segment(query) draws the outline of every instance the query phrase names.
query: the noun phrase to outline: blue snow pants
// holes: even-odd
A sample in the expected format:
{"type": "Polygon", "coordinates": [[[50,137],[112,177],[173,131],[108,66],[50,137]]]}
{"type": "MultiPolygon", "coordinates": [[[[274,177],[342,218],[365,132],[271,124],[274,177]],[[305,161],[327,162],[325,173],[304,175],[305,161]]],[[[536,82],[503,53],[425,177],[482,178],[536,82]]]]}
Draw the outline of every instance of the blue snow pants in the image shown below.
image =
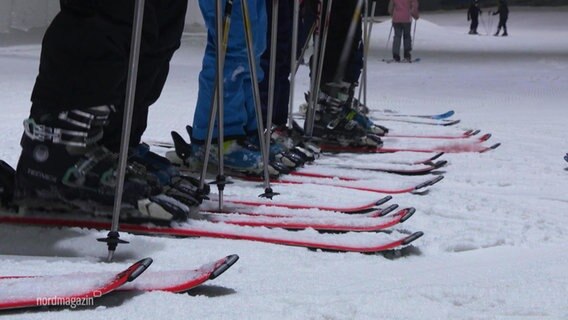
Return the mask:
{"type": "MultiPolygon", "coordinates": [[[[247,55],[244,21],[241,6],[241,0],[234,0],[229,33],[227,52],[225,57],[224,74],[224,135],[226,139],[241,137],[256,131],[257,127],[250,71],[247,55]]],[[[215,87],[216,63],[216,30],[215,16],[216,0],[198,0],[207,29],[207,42],[201,71],[199,75],[199,87],[198,98],[193,123],[192,142],[197,143],[203,143],[206,139],[209,115],[215,87]]],[[[266,47],[267,20],[265,0],[243,0],[247,1],[252,29],[254,50],[256,58],[256,65],[259,81],[263,80],[263,73],[260,67],[260,57],[266,47]]],[[[216,138],[218,133],[216,124],[212,137],[216,138]]]]}

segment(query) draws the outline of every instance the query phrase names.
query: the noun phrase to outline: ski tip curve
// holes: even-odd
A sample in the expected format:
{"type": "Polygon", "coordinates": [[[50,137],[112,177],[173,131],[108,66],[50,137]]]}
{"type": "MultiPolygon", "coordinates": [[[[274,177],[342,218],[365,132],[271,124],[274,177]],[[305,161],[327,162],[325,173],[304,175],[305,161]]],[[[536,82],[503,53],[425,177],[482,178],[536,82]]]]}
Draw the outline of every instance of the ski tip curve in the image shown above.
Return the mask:
{"type": "Polygon", "coordinates": [[[235,264],[239,259],[239,256],[235,254],[226,257],[220,264],[220,265],[216,267],[214,271],[210,274],[209,279],[211,280],[216,278],[222,274],[235,264]]]}
{"type": "Polygon", "coordinates": [[[411,207],[412,208],[407,208],[403,214],[400,220],[400,223],[403,223],[413,216],[416,211],[416,209],[411,207]]]}
{"type": "Polygon", "coordinates": [[[402,246],[407,245],[422,237],[424,234],[424,232],[420,231],[419,231],[412,234],[407,237],[402,241],[402,246]]]}
{"type": "Polygon", "coordinates": [[[129,277],[128,275],[127,281],[130,282],[134,280],[139,276],[153,263],[153,259],[151,258],[145,258],[132,265],[128,270],[129,273],[130,271],[129,277]]]}

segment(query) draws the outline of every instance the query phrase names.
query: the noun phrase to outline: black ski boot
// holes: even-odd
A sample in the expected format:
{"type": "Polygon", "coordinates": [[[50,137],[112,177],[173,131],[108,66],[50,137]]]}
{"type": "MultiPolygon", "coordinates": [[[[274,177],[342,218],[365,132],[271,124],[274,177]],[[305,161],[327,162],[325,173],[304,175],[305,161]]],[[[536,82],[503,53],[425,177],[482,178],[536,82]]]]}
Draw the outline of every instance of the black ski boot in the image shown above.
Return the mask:
{"type": "MultiPolygon", "coordinates": [[[[49,113],[33,107],[31,117],[24,121],[25,131],[21,141],[22,151],[16,171],[14,202],[23,208],[77,212],[106,215],[111,214],[114,201],[117,174],[118,155],[109,151],[98,143],[101,139],[112,108],[105,105],[81,110],[77,109],[56,113],[49,113]]],[[[121,218],[134,220],[155,221],[186,220],[193,212],[194,207],[177,200],[165,193],[178,194],[162,188],[156,176],[148,173],[145,166],[131,160],[127,166],[125,178],[121,218]]]]}
{"type": "Polygon", "coordinates": [[[378,136],[368,131],[366,117],[359,114],[352,108],[350,99],[344,100],[345,94],[341,89],[341,86],[334,86],[326,85],[325,92],[323,89],[316,107],[316,116],[314,126],[313,136],[319,138],[324,143],[338,144],[342,146],[363,147],[378,147],[382,146],[382,142],[378,136]],[[364,121],[360,120],[362,116],[364,121]]]}

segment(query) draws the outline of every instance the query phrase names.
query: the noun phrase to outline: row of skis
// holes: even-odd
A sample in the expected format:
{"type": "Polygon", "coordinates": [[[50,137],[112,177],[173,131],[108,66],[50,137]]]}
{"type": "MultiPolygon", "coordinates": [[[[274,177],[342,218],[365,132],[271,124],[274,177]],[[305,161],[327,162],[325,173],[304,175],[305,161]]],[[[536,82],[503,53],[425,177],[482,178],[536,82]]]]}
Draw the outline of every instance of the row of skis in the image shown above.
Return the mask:
{"type": "MultiPolygon", "coordinates": [[[[424,235],[421,231],[412,232],[400,226],[417,213],[414,207],[391,203],[394,195],[406,193],[425,195],[436,184],[443,180],[443,173],[449,163],[443,156],[449,153],[482,153],[496,148],[500,145],[486,143],[492,137],[477,130],[464,130],[456,126],[460,121],[453,118],[453,111],[432,115],[403,114],[388,110],[371,111],[370,118],[392,129],[383,139],[383,148],[374,149],[340,148],[336,146],[322,146],[322,155],[313,163],[304,165],[291,173],[271,181],[274,191],[280,194],[271,199],[257,197],[262,189],[258,180],[244,177],[233,177],[233,183],[224,189],[224,210],[217,210],[218,198],[213,192],[200,208],[203,219],[162,226],[143,224],[120,223],[120,231],[141,235],[162,235],[180,237],[204,237],[254,241],[328,251],[370,253],[399,252],[424,235]]],[[[153,272],[147,269],[152,259],[143,259],[121,272],[112,271],[87,274],[77,273],[53,276],[37,275],[0,276],[0,309],[9,309],[39,306],[38,301],[53,305],[46,297],[91,298],[118,290],[183,292],[219,275],[236,262],[239,256],[231,255],[195,269],[153,272]],[[56,283],[66,283],[61,292],[56,292],[56,283]]],[[[112,226],[108,218],[50,212],[34,212],[18,213],[16,208],[4,208],[0,214],[0,223],[54,227],[72,227],[107,230],[112,226]]],[[[172,147],[171,143],[146,141],[158,152],[167,152],[172,147]]]]}

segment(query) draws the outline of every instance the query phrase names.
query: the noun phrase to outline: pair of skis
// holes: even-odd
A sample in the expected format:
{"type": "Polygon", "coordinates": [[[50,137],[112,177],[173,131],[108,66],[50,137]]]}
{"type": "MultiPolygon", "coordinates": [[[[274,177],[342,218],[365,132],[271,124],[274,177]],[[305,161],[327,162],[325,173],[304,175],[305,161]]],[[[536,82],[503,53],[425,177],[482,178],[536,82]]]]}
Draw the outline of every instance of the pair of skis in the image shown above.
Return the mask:
{"type": "MultiPolygon", "coordinates": [[[[192,220],[181,223],[173,223],[168,226],[158,226],[150,224],[135,224],[122,221],[120,230],[137,234],[177,236],[184,237],[203,237],[257,241],[276,244],[327,250],[371,253],[400,248],[423,236],[421,232],[410,233],[389,229],[409,219],[416,211],[412,208],[407,208],[394,212],[398,205],[381,208],[376,208],[392,198],[386,197],[371,202],[342,206],[316,208],[310,205],[278,203],[273,203],[267,200],[247,201],[227,200],[229,213],[215,211],[213,201],[205,202],[201,220],[192,220]],[[343,232],[329,234],[320,231],[343,232]],[[293,232],[288,230],[299,230],[293,232]]],[[[5,210],[0,213],[0,223],[6,223],[58,227],[74,227],[106,230],[110,224],[109,219],[73,214],[63,214],[39,212],[29,212],[23,215],[5,210]]]]}
{"type": "Polygon", "coordinates": [[[205,282],[216,278],[232,266],[238,259],[238,255],[231,255],[193,269],[157,271],[147,270],[153,262],[151,258],[142,259],[119,272],[112,271],[98,272],[79,272],[55,275],[0,276],[0,310],[53,306],[77,308],[77,306],[92,305],[95,299],[115,291],[163,291],[179,293],[187,291],[205,282]]]}

